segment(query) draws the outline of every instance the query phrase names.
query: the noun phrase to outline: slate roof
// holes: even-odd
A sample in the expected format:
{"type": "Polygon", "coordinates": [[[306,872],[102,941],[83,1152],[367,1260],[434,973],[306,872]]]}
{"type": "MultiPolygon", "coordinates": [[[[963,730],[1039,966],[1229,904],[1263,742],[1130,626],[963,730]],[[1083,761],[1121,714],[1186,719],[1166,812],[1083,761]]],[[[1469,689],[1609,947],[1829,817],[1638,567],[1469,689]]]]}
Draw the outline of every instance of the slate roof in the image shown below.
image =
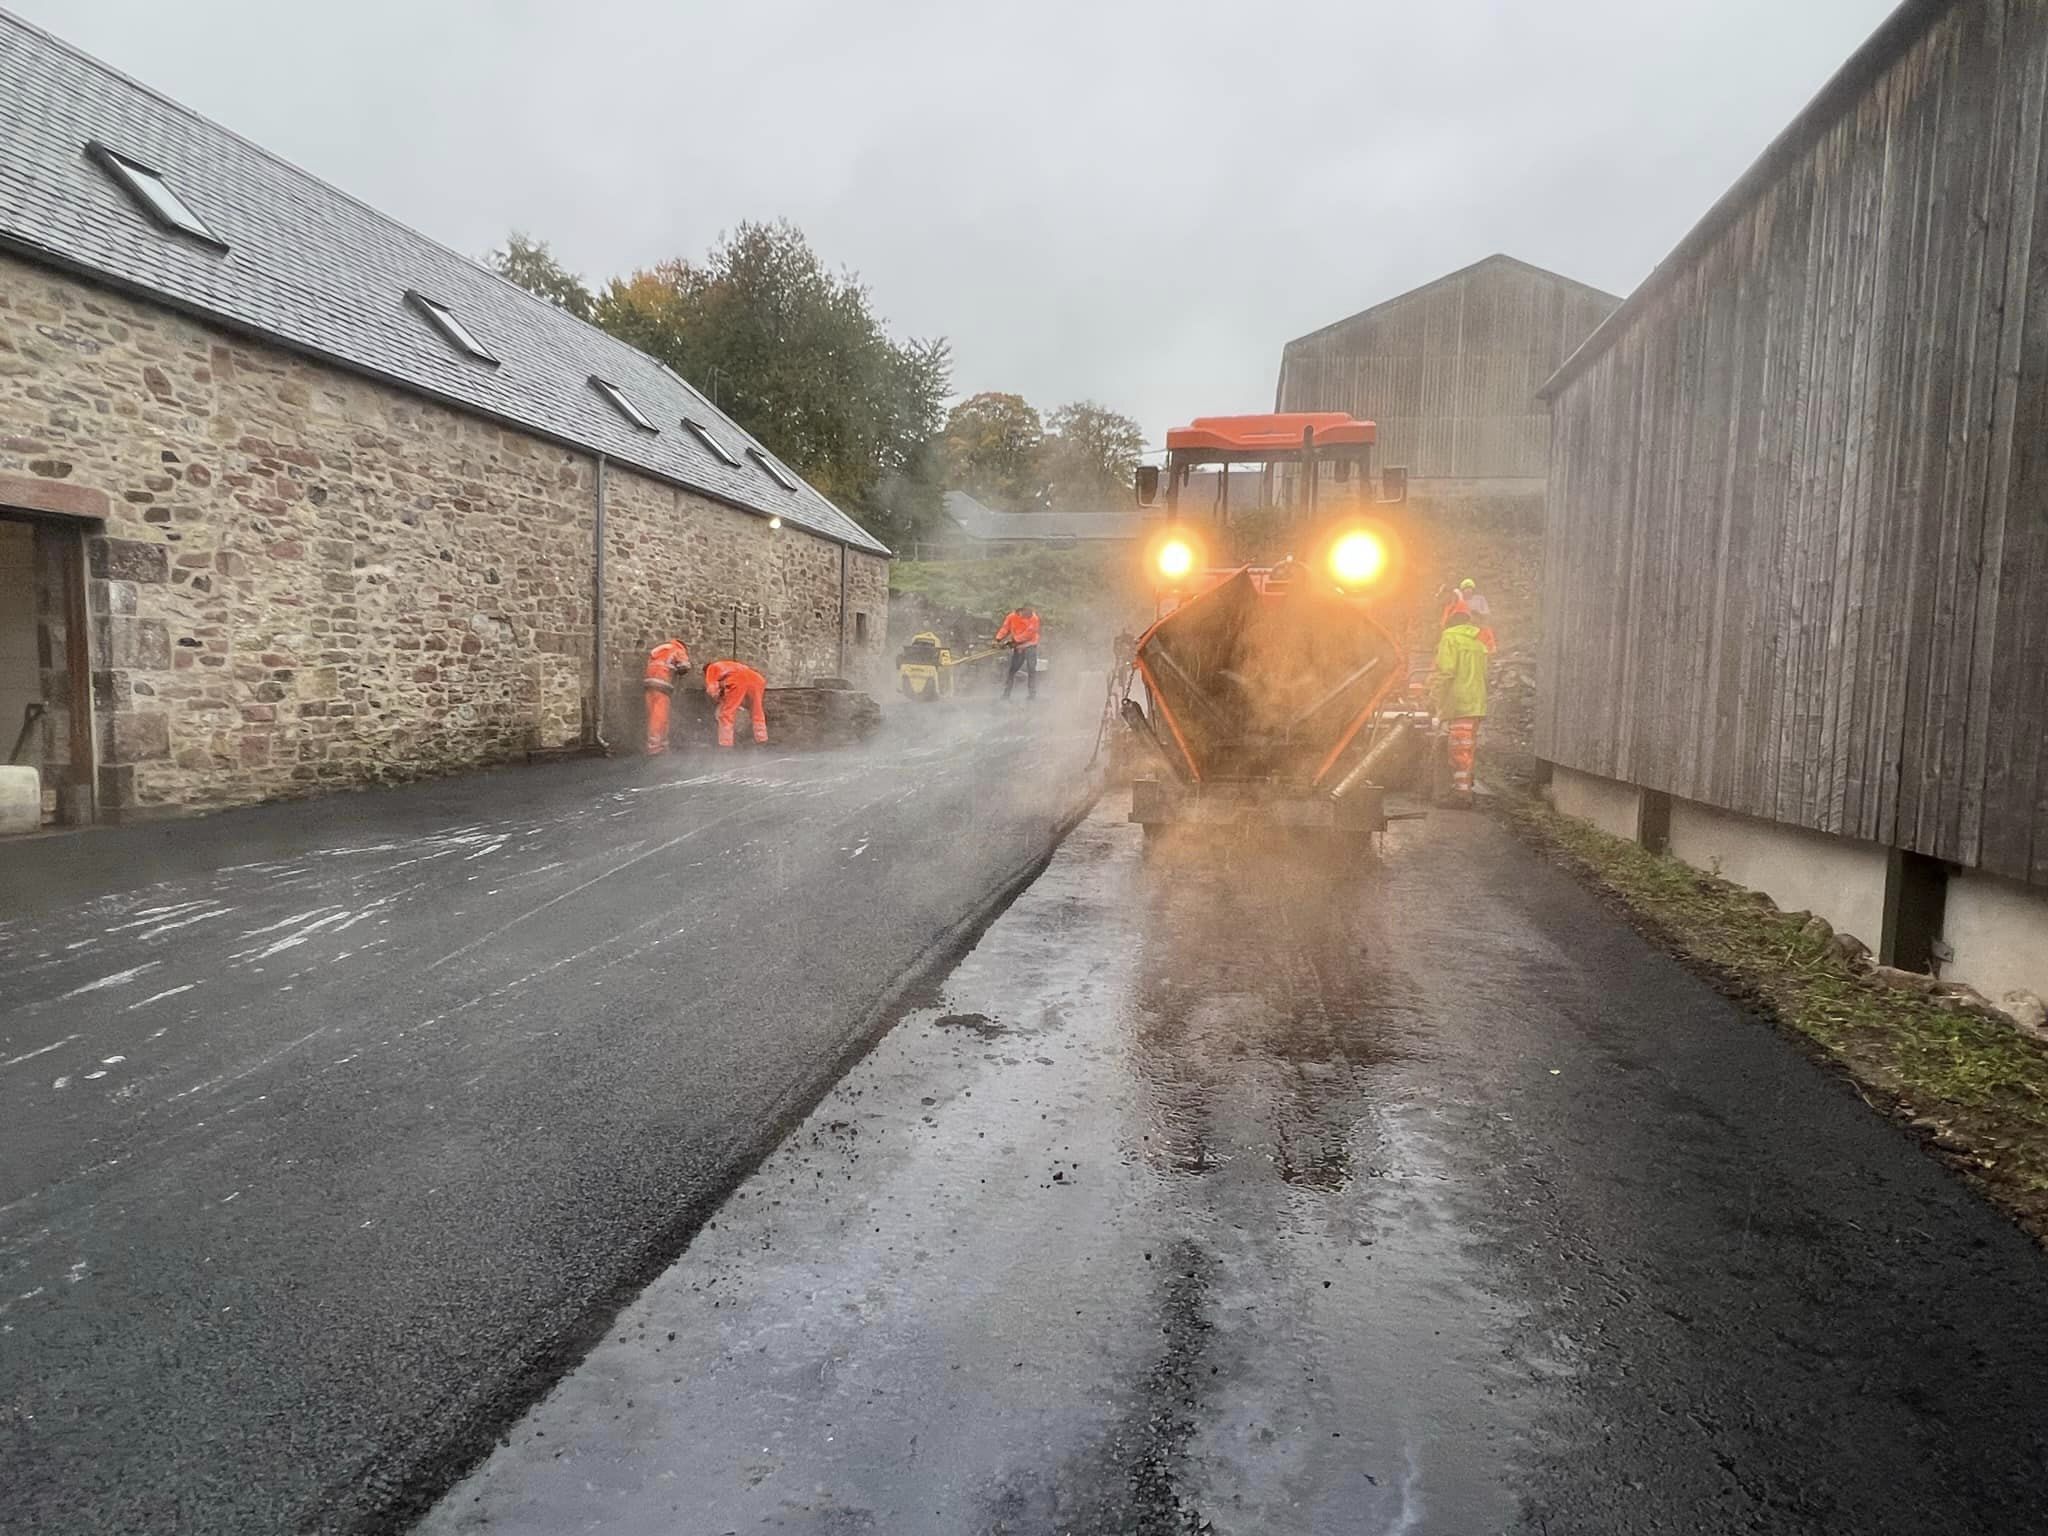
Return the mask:
{"type": "Polygon", "coordinates": [[[792,471],[798,490],[787,491],[747,455],[762,446],[690,386],[651,358],[15,17],[0,10],[0,247],[31,261],[63,268],[284,347],[593,453],[724,502],[872,553],[889,551],[792,471]],[[225,254],[161,229],[85,151],[94,141],[157,172],[229,248],[225,254]],[[411,289],[449,308],[499,362],[495,369],[459,354],[404,297],[411,289]],[[660,429],[650,434],[629,423],[588,382],[593,374],[619,386],[660,429]],[[742,462],[726,466],[679,423],[685,415],[702,422],[742,462]]]}
{"type": "Polygon", "coordinates": [[[943,498],[947,515],[970,537],[983,541],[1051,542],[1135,539],[1141,535],[1146,514],[1140,510],[1083,513],[1050,511],[1011,513],[990,508],[964,492],[948,491],[943,498]]]}

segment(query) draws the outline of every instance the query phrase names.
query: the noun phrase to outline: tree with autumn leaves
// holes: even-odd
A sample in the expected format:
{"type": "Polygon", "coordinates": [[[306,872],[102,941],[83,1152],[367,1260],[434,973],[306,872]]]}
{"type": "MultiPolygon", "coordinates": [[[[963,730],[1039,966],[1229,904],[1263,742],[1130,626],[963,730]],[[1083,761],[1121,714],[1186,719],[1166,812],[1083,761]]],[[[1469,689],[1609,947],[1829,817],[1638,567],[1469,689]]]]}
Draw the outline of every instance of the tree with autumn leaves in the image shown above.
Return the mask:
{"type": "Polygon", "coordinates": [[[1000,510],[1100,511],[1129,501],[1133,469],[1144,449],[1143,434],[1135,420],[1086,399],[1062,405],[1044,417],[1018,394],[984,391],[955,406],[948,417],[943,453],[949,484],[1000,510]]]}
{"type": "Polygon", "coordinates": [[[1134,421],[1087,401],[1062,406],[1045,421],[1017,395],[982,394],[945,411],[950,388],[950,348],[944,339],[897,341],[887,333],[858,277],[828,269],[793,224],[742,224],[700,261],[670,260],[612,281],[595,294],[540,242],[516,232],[486,259],[506,278],[666,363],[886,543],[908,542],[938,522],[942,488],[957,487],[1005,508],[1099,508],[1124,494],[1143,439],[1134,421]]]}
{"type": "Polygon", "coordinates": [[[793,225],[748,223],[727,236],[701,261],[674,259],[612,281],[595,294],[551,256],[545,244],[516,233],[487,259],[503,276],[655,357],[710,396],[715,404],[885,542],[907,541],[938,518],[941,487],[935,452],[950,388],[950,351],[944,339],[895,341],[873,311],[868,291],[852,273],[830,271],[793,225]]]}

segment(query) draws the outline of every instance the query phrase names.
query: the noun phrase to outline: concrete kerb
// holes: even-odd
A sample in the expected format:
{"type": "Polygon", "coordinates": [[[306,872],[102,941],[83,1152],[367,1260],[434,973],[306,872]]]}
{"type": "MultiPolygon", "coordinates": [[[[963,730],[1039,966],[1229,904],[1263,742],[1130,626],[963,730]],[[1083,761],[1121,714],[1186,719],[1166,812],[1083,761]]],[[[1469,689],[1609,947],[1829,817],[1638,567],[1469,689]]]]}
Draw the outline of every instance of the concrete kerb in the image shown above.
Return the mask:
{"type": "Polygon", "coordinates": [[[356,1469],[337,1490],[332,1505],[341,1507],[341,1494],[370,1489],[382,1497],[348,1526],[351,1536],[400,1536],[486,1458],[502,1434],[538,1403],[604,1339],[624,1308],[675,1261],[736,1188],[754,1175],[782,1141],[811,1113],[843,1076],[869,1054],[899,1021],[936,998],[938,986],[988,929],[1046,869],[1064,842],[1092,811],[1105,786],[1100,772],[1089,775],[1072,803],[1053,822],[1047,842],[941,934],[882,991],[844,1045],[814,1073],[784,1093],[765,1120],[765,1130],[729,1148],[736,1160],[716,1187],[689,1201],[591,1302],[570,1330],[539,1345],[515,1368],[508,1383],[490,1401],[467,1410],[415,1441],[416,1450],[356,1469]]]}

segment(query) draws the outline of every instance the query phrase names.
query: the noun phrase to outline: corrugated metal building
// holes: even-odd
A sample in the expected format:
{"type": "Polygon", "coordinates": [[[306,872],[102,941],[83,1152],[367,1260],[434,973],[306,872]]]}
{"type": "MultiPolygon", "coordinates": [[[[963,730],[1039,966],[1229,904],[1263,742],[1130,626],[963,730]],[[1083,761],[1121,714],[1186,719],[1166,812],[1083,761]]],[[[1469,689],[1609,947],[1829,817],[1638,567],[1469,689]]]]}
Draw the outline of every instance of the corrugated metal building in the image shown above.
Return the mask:
{"type": "Polygon", "coordinates": [[[1290,342],[1284,348],[1275,404],[1282,411],[1341,410],[1379,424],[1380,463],[1407,467],[1418,498],[1541,498],[1547,463],[1550,423],[1537,391],[1569,353],[1621,302],[1617,297],[1504,255],[1495,255],[1290,342]]]}
{"type": "Polygon", "coordinates": [[[1545,387],[1553,420],[1538,751],[1556,764],[1559,803],[1626,830],[1647,821],[1677,853],[1831,917],[1905,964],[1939,959],[1983,990],[2048,989],[2048,186],[2042,158],[2048,7],[2031,0],[1910,0],[1891,17],[1722,201],[1545,387]]]}

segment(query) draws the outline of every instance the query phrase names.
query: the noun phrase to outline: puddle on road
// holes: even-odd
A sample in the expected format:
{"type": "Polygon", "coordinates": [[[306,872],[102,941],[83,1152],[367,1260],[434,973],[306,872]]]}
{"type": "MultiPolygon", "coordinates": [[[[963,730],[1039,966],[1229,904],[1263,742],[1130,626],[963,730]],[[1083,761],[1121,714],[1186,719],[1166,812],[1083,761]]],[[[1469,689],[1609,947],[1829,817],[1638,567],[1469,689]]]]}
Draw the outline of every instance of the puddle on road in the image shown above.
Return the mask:
{"type": "Polygon", "coordinates": [[[953,1029],[966,1031],[983,1038],[997,1038],[1013,1033],[1009,1027],[979,1012],[944,1014],[933,1020],[933,1027],[942,1030],[953,1029]]]}

